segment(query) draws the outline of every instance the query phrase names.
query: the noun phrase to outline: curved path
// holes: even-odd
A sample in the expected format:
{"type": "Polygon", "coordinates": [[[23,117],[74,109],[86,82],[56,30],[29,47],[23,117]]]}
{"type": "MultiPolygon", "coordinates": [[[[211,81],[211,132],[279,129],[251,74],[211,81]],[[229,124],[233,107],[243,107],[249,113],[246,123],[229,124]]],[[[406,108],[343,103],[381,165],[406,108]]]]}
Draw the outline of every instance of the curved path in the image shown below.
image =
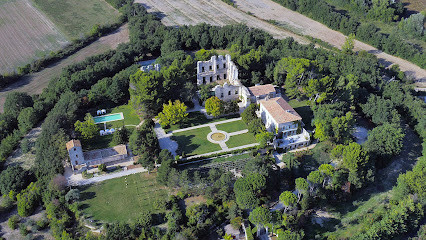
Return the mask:
{"type": "MultiPolygon", "coordinates": [[[[317,38],[334,46],[340,49],[345,41],[345,35],[339,32],[335,31],[320,23],[299,13],[286,8],[270,0],[234,0],[237,7],[243,11],[249,11],[259,18],[267,20],[273,20],[287,25],[294,29],[297,29],[301,34],[310,36],[317,38]]],[[[365,50],[377,56],[381,63],[387,66],[394,64],[398,64],[401,70],[419,80],[426,81],[426,70],[408,61],[383,52],[374,47],[359,41],[355,41],[355,50],[365,50]]]]}

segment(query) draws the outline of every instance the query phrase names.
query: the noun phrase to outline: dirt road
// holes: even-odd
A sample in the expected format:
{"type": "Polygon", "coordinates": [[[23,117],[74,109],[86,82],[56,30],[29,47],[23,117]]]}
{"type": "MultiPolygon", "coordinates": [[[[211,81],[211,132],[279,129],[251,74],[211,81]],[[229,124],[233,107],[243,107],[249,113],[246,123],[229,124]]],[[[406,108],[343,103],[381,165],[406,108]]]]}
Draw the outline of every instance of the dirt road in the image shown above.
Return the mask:
{"type": "Polygon", "coordinates": [[[162,18],[162,23],[168,26],[187,25],[195,25],[203,22],[213,25],[221,26],[239,23],[243,23],[250,27],[262,29],[277,38],[285,38],[290,36],[303,43],[310,43],[307,39],[296,34],[259,19],[233,7],[219,0],[136,0],[135,2],[143,5],[149,12],[158,14],[158,16],[162,18]]]}
{"type": "Polygon", "coordinates": [[[121,27],[114,32],[106,36],[102,37],[96,41],[63,60],[39,72],[27,75],[5,89],[0,90],[0,112],[3,112],[3,107],[6,96],[9,92],[14,91],[26,92],[31,95],[34,94],[40,94],[45,87],[47,86],[49,81],[54,77],[59,76],[63,68],[69,65],[83,60],[87,57],[102,53],[107,50],[116,48],[121,43],[129,41],[129,32],[127,24],[121,27]]]}
{"type": "MultiPolygon", "coordinates": [[[[249,11],[259,18],[266,20],[273,20],[287,25],[298,30],[302,34],[311,36],[322,40],[329,43],[334,46],[340,48],[345,41],[345,35],[339,32],[330,29],[324,25],[305,16],[296,12],[290,10],[270,0],[233,0],[237,7],[243,11],[249,11]]],[[[355,50],[365,50],[377,56],[383,65],[389,66],[395,63],[399,65],[401,70],[413,76],[418,80],[426,81],[426,70],[425,70],[410,62],[405,60],[385,53],[367,44],[357,41],[355,41],[355,50]]]]}
{"type": "MultiPolygon", "coordinates": [[[[147,8],[149,12],[157,13],[161,17],[164,24],[169,26],[182,25],[194,25],[203,22],[220,26],[235,23],[243,23],[250,27],[263,29],[277,38],[283,38],[291,36],[301,43],[307,43],[307,39],[297,34],[307,35],[317,38],[329,43],[334,46],[340,48],[343,44],[346,36],[339,32],[330,29],[324,25],[303,15],[285,8],[278,4],[270,0],[233,0],[237,9],[224,3],[220,0],[135,0],[147,8]],[[263,20],[274,20],[285,28],[278,27],[263,20]]],[[[401,69],[407,73],[412,75],[418,80],[426,81],[426,70],[422,69],[414,64],[407,61],[382,52],[371,46],[358,41],[356,41],[355,46],[356,50],[365,50],[376,55],[385,66],[389,66],[394,63],[399,64],[401,69]]]]}

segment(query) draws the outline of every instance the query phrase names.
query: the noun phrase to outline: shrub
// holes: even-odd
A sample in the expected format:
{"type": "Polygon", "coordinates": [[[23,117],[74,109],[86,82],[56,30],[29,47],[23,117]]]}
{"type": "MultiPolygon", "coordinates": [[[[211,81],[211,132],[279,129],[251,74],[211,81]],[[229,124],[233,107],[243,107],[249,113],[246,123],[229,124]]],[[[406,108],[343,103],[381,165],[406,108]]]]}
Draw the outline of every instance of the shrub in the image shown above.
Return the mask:
{"type": "Polygon", "coordinates": [[[17,228],[17,225],[20,219],[18,215],[15,215],[11,216],[8,220],[8,225],[12,230],[13,228],[13,230],[17,228]]]}
{"type": "Polygon", "coordinates": [[[98,166],[98,170],[104,172],[105,172],[107,168],[106,165],[107,164],[101,164],[98,166]]]}
{"type": "Polygon", "coordinates": [[[26,138],[25,138],[21,141],[21,145],[20,146],[23,153],[28,153],[31,149],[31,145],[28,139],[26,138]]]}
{"type": "Polygon", "coordinates": [[[20,223],[19,225],[19,229],[20,233],[22,236],[26,236],[28,233],[27,225],[24,223],[20,223]]]}

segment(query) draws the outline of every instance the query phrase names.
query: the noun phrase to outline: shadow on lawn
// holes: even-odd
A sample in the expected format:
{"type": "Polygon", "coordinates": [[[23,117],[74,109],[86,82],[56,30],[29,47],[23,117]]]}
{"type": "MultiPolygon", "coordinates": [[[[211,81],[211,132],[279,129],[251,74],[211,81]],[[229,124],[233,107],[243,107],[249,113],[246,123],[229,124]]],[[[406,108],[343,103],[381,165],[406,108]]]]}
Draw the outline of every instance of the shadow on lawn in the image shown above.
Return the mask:
{"type": "Polygon", "coordinates": [[[178,154],[182,155],[191,156],[196,154],[189,154],[187,153],[191,153],[199,147],[202,145],[198,144],[192,143],[192,139],[195,138],[195,135],[181,135],[179,136],[172,136],[172,139],[177,142],[178,142],[179,147],[178,148],[178,154]]]}

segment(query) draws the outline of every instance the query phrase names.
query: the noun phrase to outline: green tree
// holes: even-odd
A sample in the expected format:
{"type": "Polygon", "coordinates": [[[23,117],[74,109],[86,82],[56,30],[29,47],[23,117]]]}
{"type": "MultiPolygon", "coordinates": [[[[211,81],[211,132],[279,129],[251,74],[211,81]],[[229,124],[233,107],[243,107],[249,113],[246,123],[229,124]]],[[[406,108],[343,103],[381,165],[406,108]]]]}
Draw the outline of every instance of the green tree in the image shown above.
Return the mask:
{"type": "Polygon", "coordinates": [[[107,168],[105,164],[101,164],[98,166],[98,170],[104,172],[108,169],[107,168]]]}
{"type": "Polygon", "coordinates": [[[132,106],[140,115],[144,115],[148,117],[154,116],[160,109],[164,101],[162,94],[163,93],[161,84],[164,80],[164,79],[161,73],[156,71],[145,72],[139,71],[130,77],[130,82],[132,87],[129,89],[131,97],[130,102],[132,106]]]}
{"type": "Polygon", "coordinates": [[[279,197],[280,202],[282,202],[285,208],[284,211],[285,212],[294,207],[297,201],[297,196],[293,193],[289,191],[285,191],[281,193],[279,197]]]}
{"type": "Polygon", "coordinates": [[[76,131],[80,132],[80,133],[84,139],[90,139],[96,136],[98,133],[99,128],[98,127],[95,123],[94,119],[93,118],[88,112],[85,117],[83,122],[81,122],[78,120],[76,121],[74,125],[76,131]]]}
{"type": "Polygon", "coordinates": [[[366,149],[371,152],[377,155],[383,159],[390,159],[390,157],[396,155],[400,153],[403,146],[403,139],[405,135],[400,128],[388,123],[375,127],[372,131],[369,132],[367,141],[365,143],[366,149]]]}
{"type": "Polygon", "coordinates": [[[340,142],[346,143],[350,141],[352,136],[353,130],[353,126],[355,122],[353,116],[351,112],[347,112],[345,116],[340,117],[336,117],[332,120],[331,125],[332,123],[333,139],[338,143],[342,143],[340,142]]]}
{"type": "Polygon", "coordinates": [[[259,147],[260,148],[265,148],[267,145],[272,139],[274,135],[270,132],[266,131],[264,131],[256,135],[256,141],[260,144],[259,147]]]}
{"type": "Polygon", "coordinates": [[[260,227],[266,226],[272,220],[271,213],[267,208],[261,207],[257,207],[250,213],[249,218],[250,222],[251,222],[257,226],[258,232],[260,229],[260,227]]]}
{"type": "Polygon", "coordinates": [[[198,86],[199,88],[200,99],[203,103],[204,102],[209,98],[212,96],[212,89],[214,85],[212,84],[207,84],[198,86]]]}
{"type": "Polygon", "coordinates": [[[278,229],[277,234],[278,240],[302,240],[304,235],[302,232],[302,234],[296,233],[298,232],[293,232],[289,230],[278,229]]]}
{"type": "Polygon", "coordinates": [[[217,55],[217,52],[214,50],[207,50],[203,48],[195,52],[195,61],[209,61],[212,56],[217,55]]]}
{"type": "Polygon", "coordinates": [[[353,54],[354,44],[355,40],[355,36],[352,32],[348,37],[347,36],[345,42],[342,47],[342,52],[346,54],[353,54]]]}
{"type": "Polygon", "coordinates": [[[129,141],[129,133],[128,129],[124,126],[120,129],[118,129],[113,133],[113,137],[112,142],[114,145],[125,144],[129,141]]]}
{"type": "Polygon", "coordinates": [[[262,175],[258,173],[254,173],[247,176],[237,179],[234,185],[234,192],[236,197],[236,201],[239,207],[243,209],[254,209],[257,205],[259,201],[257,197],[266,186],[266,178],[262,175]]]}
{"type": "Polygon", "coordinates": [[[247,125],[252,121],[255,119],[257,119],[256,110],[257,112],[258,107],[257,105],[252,103],[245,109],[241,115],[242,119],[246,124],[247,125]]]}
{"type": "Polygon", "coordinates": [[[316,186],[320,184],[324,181],[324,178],[322,174],[321,174],[319,170],[315,171],[310,172],[307,178],[307,181],[309,181],[310,191],[312,194],[314,191],[316,186]]]}
{"type": "Polygon", "coordinates": [[[4,111],[6,114],[10,114],[15,118],[17,118],[21,110],[28,107],[32,107],[33,103],[33,101],[31,97],[26,93],[14,91],[7,94],[4,104],[4,111]]]}
{"type": "Polygon", "coordinates": [[[356,143],[351,143],[344,147],[342,152],[343,166],[349,170],[349,174],[348,181],[356,188],[361,188],[367,181],[371,179],[371,173],[368,171],[372,168],[369,160],[370,160],[368,155],[364,149],[362,149],[362,146],[356,143]]]}
{"type": "Polygon", "coordinates": [[[211,97],[205,101],[205,107],[207,114],[214,116],[212,117],[217,117],[223,114],[224,112],[224,105],[223,101],[216,97],[211,97]]]}
{"type": "Polygon", "coordinates": [[[19,192],[26,187],[29,182],[27,181],[31,180],[31,176],[29,176],[28,172],[24,170],[21,166],[17,165],[8,166],[5,170],[0,173],[0,192],[3,196],[3,194],[8,194],[10,191],[19,192]]]}
{"type": "Polygon", "coordinates": [[[299,202],[302,195],[308,192],[309,185],[306,179],[302,178],[298,178],[296,179],[295,180],[295,189],[296,189],[298,193],[297,195],[298,199],[297,202],[299,202]]]}
{"type": "Polygon", "coordinates": [[[161,125],[164,127],[176,124],[184,120],[188,115],[189,114],[185,111],[187,110],[187,106],[183,103],[178,100],[176,100],[173,104],[171,100],[169,100],[168,104],[163,104],[163,111],[158,114],[157,119],[159,119],[161,125]]]}
{"type": "Polygon", "coordinates": [[[149,173],[154,169],[155,165],[155,159],[148,153],[146,152],[141,155],[140,156],[138,162],[139,163],[145,168],[148,170],[148,174],[149,173]]]}
{"type": "Polygon", "coordinates": [[[266,129],[261,119],[259,118],[255,118],[257,119],[253,119],[248,125],[248,130],[249,132],[254,134],[255,135],[260,134],[258,133],[266,132],[266,129]]]}
{"type": "Polygon", "coordinates": [[[35,184],[37,183],[32,182],[28,187],[16,196],[17,200],[17,204],[18,214],[23,217],[30,216],[38,205],[40,198],[40,188],[35,184]]]}
{"type": "Polygon", "coordinates": [[[318,171],[322,174],[324,178],[322,186],[325,187],[325,184],[331,179],[333,175],[335,170],[333,166],[329,164],[321,164],[318,169],[318,171]]]}
{"type": "Polygon", "coordinates": [[[307,74],[311,72],[313,73],[316,66],[316,63],[307,59],[299,58],[284,58],[277,62],[274,71],[274,79],[276,85],[283,85],[285,82],[285,87],[288,97],[292,98],[299,97],[301,94],[300,87],[304,88],[307,84],[307,80],[311,74],[307,74]]]}
{"type": "Polygon", "coordinates": [[[22,133],[27,133],[37,122],[37,115],[35,111],[32,107],[30,107],[22,109],[17,119],[19,128],[20,129],[22,133]]]}

